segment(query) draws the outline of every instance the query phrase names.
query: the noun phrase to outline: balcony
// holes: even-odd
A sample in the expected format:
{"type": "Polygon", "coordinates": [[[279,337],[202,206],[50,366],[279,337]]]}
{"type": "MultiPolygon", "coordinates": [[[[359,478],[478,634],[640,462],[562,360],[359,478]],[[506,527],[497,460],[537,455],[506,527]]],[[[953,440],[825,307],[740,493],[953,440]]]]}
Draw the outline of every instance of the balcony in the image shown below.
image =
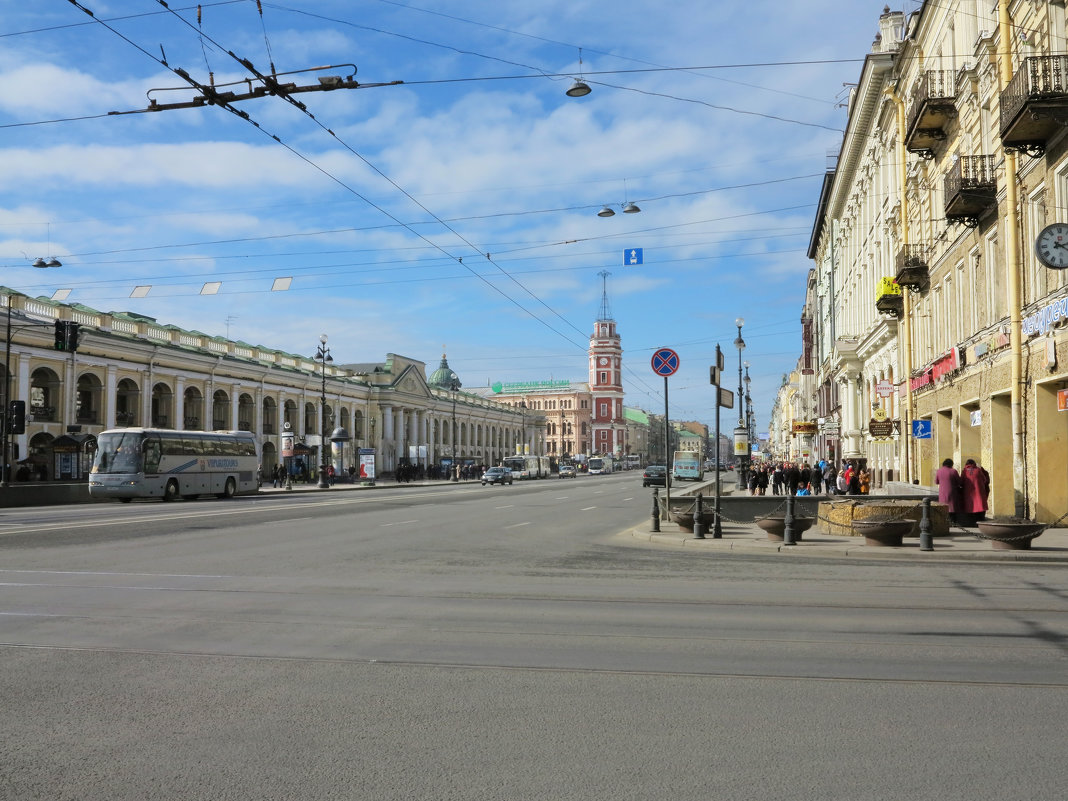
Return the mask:
{"type": "Polygon", "coordinates": [[[884,276],[879,282],[876,292],[876,308],[880,313],[899,318],[903,315],[903,297],[901,289],[896,280],[884,276]]]}
{"type": "Polygon", "coordinates": [[[899,286],[907,288],[915,292],[924,292],[929,286],[928,246],[911,244],[903,246],[897,255],[896,262],[897,271],[896,276],[896,281],[899,286]]]}
{"type": "Polygon", "coordinates": [[[882,314],[900,318],[903,313],[903,297],[899,294],[884,294],[877,297],[876,305],[877,310],[882,314]]]}
{"type": "Polygon", "coordinates": [[[56,417],[56,411],[55,407],[42,405],[31,405],[29,411],[33,418],[34,422],[57,422],[56,417]]]}
{"type": "Polygon", "coordinates": [[[996,208],[997,202],[996,195],[995,160],[993,156],[963,156],[958,158],[946,175],[944,184],[945,214],[947,222],[963,224],[972,228],[978,227],[981,217],[996,208]]]}
{"type": "Polygon", "coordinates": [[[946,139],[949,123],[957,117],[956,98],[956,76],[953,70],[930,70],[922,73],[913,87],[910,97],[910,109],[906,126],[905,145],[907,150],[928,159],[933,158],[935,146],[946,139]]]}
{"type": "Polygon", "coordinates": [[[1024,151],[1033,156],[1041,155],[1049,138],[1068,124],[1068,55],[1027,57],[1000,97],[1000,135],[1005,150],[1024,151]]]}

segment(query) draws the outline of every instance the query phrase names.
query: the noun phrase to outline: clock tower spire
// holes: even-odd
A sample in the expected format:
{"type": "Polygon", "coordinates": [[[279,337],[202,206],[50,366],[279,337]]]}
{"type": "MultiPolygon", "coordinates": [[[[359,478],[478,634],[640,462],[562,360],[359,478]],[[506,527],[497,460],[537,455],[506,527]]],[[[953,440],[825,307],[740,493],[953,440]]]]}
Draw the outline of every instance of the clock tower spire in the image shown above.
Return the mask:
{"type": "Polygon", "coordinates": [[[589,381],[593,406],[591,411],[592,427],[590,446],[591,453],[621,458],[625,449],[625,424],[623,408],[622,367],[622,351],[620,340],[608,301],[607,286],[608,271],[601,271],[603,290],[599,312],[590,341],[589,352],[589,381]]]}

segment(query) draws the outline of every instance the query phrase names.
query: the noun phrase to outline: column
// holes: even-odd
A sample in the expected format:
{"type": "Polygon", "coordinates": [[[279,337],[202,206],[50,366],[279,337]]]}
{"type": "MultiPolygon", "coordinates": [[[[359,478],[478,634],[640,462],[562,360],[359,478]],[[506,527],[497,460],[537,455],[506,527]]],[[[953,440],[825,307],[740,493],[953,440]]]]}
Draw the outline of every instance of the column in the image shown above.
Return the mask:
{"type": "Polygon", "coordinates": [[[117,383],[116,368],[112,365],[108,365],[105,369],[105,374],[104,389],[102,402],[104,405],[102,421],[105,429],[110,429],[115,428],[116,420],[117,392],[117,383]]]}

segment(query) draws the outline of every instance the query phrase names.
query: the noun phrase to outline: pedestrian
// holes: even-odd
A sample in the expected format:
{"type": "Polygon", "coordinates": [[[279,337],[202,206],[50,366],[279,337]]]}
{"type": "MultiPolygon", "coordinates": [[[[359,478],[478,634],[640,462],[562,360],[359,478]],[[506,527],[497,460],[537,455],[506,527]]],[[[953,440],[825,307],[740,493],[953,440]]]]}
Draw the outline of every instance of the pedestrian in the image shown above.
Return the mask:
{"type": "Polygon", "coordinates": [[[827,494],[832,495],[836,494],[837,490],[838,470],[832,461],[826,460],[823,470],[823,479],[827,494]]]}
{"type": "Polygon", "coordinates": [[[759,478],[759,469],[752,469],[749,475],[747,483],[749,494],[750,496],[754,496],[758,494],[759,478]]]}
{"type": "Polygon", "coordinates": [[[818,463],[811,469],[810,482],[811,494],[816,495],[821,494],[822,484],[822,465],[818,463]]]}
{"type": "Polygon", "coordinates": [[[769,482],[768,469],[762,466],[759,470],[758,479],[758,494],[765,497],[769,482]]]}
{"type": "Polygon", "coordinates": [[[868,495],[870,491],[871,478],[870,473],[866,465],[861,467],[858,473],[858,485],[859,493],[863,495],[868,495]]]}
{"type": "Polygon", "coordinates": [[[783,464],[780,462],[775,465],[772,475],[772,487],[774,496],[782,494],[783,481],[784,477],[783,464]]]}
{"type": "Polygon", "coordinates": [[[787,463],[784,473],[784,481],[787,495],[791,496],[796,495],[801,477],[800,472],[795,463],[787,463]]]}
{"type": "Polygon", "coordinates": [[[943,461],[942,465],[936,473],[935,482],[939,489],[939,503],[946,504],[951,522],[958,523],[958,513],[962,510],[961,483],[961,478],[958,472],[953,466],[953,461],[950,457],[943,461]]]}
{"type": "Polygon", "coordinates": [[[985,519],[988,508],[989,486],[989,475],[985,469],[977,464],[974,459],[967,459],[961,475],[962,499],[962,507],[961,514],[962,524],[974,525],[975,521],[985,519]]]}

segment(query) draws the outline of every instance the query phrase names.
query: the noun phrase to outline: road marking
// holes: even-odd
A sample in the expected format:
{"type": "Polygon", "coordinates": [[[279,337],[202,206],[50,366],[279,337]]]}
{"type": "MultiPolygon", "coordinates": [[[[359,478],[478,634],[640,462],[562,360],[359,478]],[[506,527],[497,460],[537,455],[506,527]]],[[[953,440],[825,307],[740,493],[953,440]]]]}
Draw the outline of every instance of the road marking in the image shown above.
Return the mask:
{"type": "Polygon", "coordinates": [[[519,523],[515,524],[505,527],[506,530],[509,529],[525,526],[530,525],[530,523],[528,522],[522,522],[524,523],[519,523]]]}
{"type": "Polygon", "coordinates": [[[514,505],[504,505],[506,506],[501,506],[493,507],[498,510],[501,509],[505,509],[514,508],[514,505]]]}
{"type": "Polygon", "coordinates": [[[387,523],[380,524],[381,527],[389,527],[397,525],[403,525],[415,523],[420,522],[417,520],[407,520],[405,521],[399,521],[387,523]]]}
{"type": "Polygon", "coordinates": [[[586,507],[582,509],[579,510],[581,511],[585,511],[594,510],[598,508],[597,506],[592,506],[590,507],[586,507]]]}

